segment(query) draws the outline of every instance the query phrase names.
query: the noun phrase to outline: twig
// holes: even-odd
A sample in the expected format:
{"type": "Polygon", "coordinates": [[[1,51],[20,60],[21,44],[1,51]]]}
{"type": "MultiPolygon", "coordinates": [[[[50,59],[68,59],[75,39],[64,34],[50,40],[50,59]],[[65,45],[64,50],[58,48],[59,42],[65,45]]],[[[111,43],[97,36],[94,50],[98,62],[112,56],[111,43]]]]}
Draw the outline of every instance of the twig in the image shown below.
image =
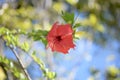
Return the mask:
{"type": "MultiPolygon", "coordinates": [[[[29,74],[26,69],[21,60],[19,56],[14,48],[15,47],[9,46],[8,46],[12,51],[16,57],[17,59],[20,64],[20,65],[24,72],[28,80],[32,80],[29,75],[29,74]]],[[[3,37],[1,39],[6,42],[3,37]]]]}
{"type": "Polygon", "coordinates": [[[21,60],[19,56],[13,47],[9,46],[8,46],[12,51],[16,57],[22,68],[25,74],[28,79],[28,80],[32,80],[29,75],[29,74],[26,69],[21,60]]]}

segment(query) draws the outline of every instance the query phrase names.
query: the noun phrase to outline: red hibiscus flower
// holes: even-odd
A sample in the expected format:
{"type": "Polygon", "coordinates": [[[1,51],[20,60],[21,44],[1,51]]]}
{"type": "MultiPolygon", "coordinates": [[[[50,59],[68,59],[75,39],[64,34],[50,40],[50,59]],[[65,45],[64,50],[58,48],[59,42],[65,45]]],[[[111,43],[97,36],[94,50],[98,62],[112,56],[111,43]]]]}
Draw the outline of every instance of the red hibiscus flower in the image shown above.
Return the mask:
{"type": "Polygon", "coordinates": [[[70,24],[60,25],[59,25],[57,21],[52,27],[52,28],[48,34],[47,37],[48,44],[47,47],[49,47],[53,50],[51,51],[56,51],[61,52],[65,54],[67,54],[69,49],[72,48],[74,48],[75,45],[73,43],[73,36],[72,38],[73,31],[70,24]]]}

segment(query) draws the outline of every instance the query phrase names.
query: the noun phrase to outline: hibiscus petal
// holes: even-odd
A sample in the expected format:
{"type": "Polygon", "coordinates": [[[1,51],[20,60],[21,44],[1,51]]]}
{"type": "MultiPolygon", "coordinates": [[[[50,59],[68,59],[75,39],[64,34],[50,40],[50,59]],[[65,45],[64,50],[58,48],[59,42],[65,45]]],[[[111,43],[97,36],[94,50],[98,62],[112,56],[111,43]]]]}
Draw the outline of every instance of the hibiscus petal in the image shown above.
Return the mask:
{"type": "Polygon", "coordinates": [[[61,52],[65,54],[67,54],[69,49],[70,48],[64,47],[65,46],[59,43],[55,43],[53,49],[55,51],[61,52]]]}
{"type": "Polygon", "coordinates": [[[47,47],[50,47],[52,50],[53,51],[55,50],[53,48],[56,41],[57,40],[52,40],[54,41],[49,41],[47,47]]]}
{"type": "Polygon", "coordinates": [[[74,46],[72,35],[67,35],[69,36],[64,37],[64,39],[61,39],[63,40],[59,43],[64,44],[64,46],[70,48],[74,48],[75,44],[74,46]]]}
{"type": "Polygon", "coordinates": [[[72,34],[73,32],[73,31],[70,24],[65,24],[67,25],[59,25],[59,27],[57,29],[57,34],[59,35],[63,35],[72,34]]]}
{"type": "Polygon", "coordinates": [[[57,34],[58,22],[57,22],[54,24],[53,25],[51,29],[47,36],[47,40],[49,41],[53,40],[53,39],[57,34]]]}

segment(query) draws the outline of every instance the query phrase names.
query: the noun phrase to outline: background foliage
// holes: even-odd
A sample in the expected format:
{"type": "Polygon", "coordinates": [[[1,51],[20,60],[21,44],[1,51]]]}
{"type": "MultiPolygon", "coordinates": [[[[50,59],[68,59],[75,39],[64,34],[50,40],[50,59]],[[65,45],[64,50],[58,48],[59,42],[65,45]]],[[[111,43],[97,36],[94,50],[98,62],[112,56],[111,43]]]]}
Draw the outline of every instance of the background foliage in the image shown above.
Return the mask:
{"type": "Polygon", "coordinates": [[[120,1],[118,0],[61,0],[0,0],[0,76],[1,80],[9,79],[10,80],[20,79],[21,80],[25,80],[27,79],[19,63],[14,54],[13,49],[17,52],[21,59],[30,76],[34,80],[43,80],[47,79],[64,80],[68,79],[69,80],[120,80],[120,63],[119,61],[120,55],[120,1]],[[50,50],[45,48],[47,43],[46,36],[52,25],[52,24],[57,21],[61,23],[70,23],[75,31],[74,36],[76,47],[74,50],[70,50],[69,55],[63,55],[56,52],[53,54],[50,50]],[[86,74],[80,74],[84,72],[86,74]]]}

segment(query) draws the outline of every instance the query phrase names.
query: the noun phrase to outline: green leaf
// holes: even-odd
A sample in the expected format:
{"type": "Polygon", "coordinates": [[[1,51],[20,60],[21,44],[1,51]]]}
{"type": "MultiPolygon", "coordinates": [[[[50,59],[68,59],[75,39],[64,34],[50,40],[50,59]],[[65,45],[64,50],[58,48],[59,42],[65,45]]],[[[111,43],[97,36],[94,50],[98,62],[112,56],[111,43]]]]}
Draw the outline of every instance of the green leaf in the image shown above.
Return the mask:
{"type": "Polygon", "coordinates": [[[48,33],[48,31],[44,30],[39,30],[35,31],[33,30],[32,32],[28,33],[28,37],[30,38],[31,36],[35,42],[36,41],[41,40],[46,46],[47,42],[46,37],[48,33]]]}
{"type": "Polygon", "coordinates": [[[26,42],[24,42],[20,47],[25,51],[27,52],[29,49],[29,44],[26,42]]]}
{"type": "Polygon", "coordinates": [[[47,42],[46,38],[41,38],[41,40],[45,45],[46,47],[47,43],[47,42]]]}
{"type": "Polygon", "coordinates": [[[3,35],[11,33],[10,32],[7,28],[3,27],[0,27],[0,35],[3,35]]]}
{"type": "Polygon", "coordinates": [[[56,77],[56,73],[54,72],[49,72],[47,73],[49,78],[50,79],[54,79],[56,77]]]}
{"type": "Polygon", "coordinates": [[[34,60],[39,66],[43,73],[43,76],[47,78],[49,80],[54,80],[56,76],[56,73],[54,72],[49,71],[45,66],[45,65],[41,59],[36,56],[36,52],[34,50],[32,54],[31,55],[31,56],[34,60]]]}
{"type": "Polygon", "coordinates": [[[66,23],[68,23],[72,25],[74,22],[74,13],[62,12],[62,17],[66,23]]]}
{"type": "Polygon", "coordinates": [[[74,29],[80,27],[82,25],[80,23],[76,23],[73,27],[74,29]]]}
{"type": "Polygon", "coordinates": [[[10,45],[17,46],[19,42],[18,41],[18,36],[15,36],[11,34],[4,36],[4,40],[5,39],[7,43],[5,44],[10,45]]]}
{"type": "Polygon", "coordinates": [[[6,58],[7,57],[0,56],[0,64],[4,65],[5,70],[11,71],[11,72],[13,75],[14,76],[18,79],[21,80],[27,80],[27,79],[21,70],[21,68],[19,71],[19,69],[16,64],[16,63],[6,58]]]}

